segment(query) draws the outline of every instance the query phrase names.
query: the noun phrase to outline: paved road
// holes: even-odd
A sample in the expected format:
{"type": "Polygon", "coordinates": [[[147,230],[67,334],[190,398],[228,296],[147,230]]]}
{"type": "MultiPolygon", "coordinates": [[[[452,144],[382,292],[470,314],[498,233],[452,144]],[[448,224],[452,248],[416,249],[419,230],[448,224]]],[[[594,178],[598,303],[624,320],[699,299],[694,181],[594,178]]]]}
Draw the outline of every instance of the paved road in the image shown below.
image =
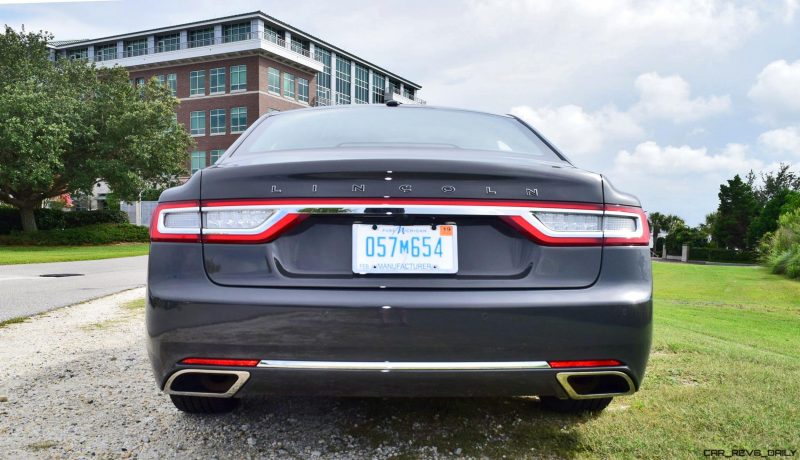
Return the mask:
{"type": "Polygon", "coordinates": [[[146,277],[147,256],[132,257],[87,261],[13,265],[0,265],[0,321],[16,317],[27,316],[78,303],[145,285],[146,277]],[[59,277],[40,277],[45,274],[66,274],[65,273],[79,274],[83,276],[59,277]]]}

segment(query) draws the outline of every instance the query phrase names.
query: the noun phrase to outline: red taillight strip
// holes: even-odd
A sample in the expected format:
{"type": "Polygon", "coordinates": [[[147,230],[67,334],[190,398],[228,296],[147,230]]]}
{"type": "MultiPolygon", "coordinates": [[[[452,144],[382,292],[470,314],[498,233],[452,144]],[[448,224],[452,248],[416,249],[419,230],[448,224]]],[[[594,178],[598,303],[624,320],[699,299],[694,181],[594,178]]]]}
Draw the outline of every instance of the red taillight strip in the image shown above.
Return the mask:
{"type": "Polygon", "coordinates": [[[159,225],[162,224],[165,216],[165,212],[169,212],[169,210],[185,210],[191,208],[197,208],[199,213],[199,201],[183,201],[181,202],[171,202],[159,203],[152,214],[149,228],[150,240],[160,242],[200,242],[200,230],[198,227],[195,233],[168,233],[161,230],[159,225]]]}
{"type": "Polygon", "coordinates": [[[622,362],[612,359],[606,359],[602,360],[571,360],[549,361],[550,368],[565,368],[588,367],[604,367],[621,366],[622,362]]]}
{"type": "Polygon", "coordinates": [[[208,358],[186,358],[179,362],[179,364],[186,365],[222,366],[233,367],[256,367],[260,361],[256,359],[230,359],[208,358]]]}
{"type": "Polygon", "coordinates": [[[212,206],[289,206],[312,207],[316,205],[337,206],[341,207],[370,205],[377,206],[411,206],[415,205],[430,206],[483,206],[487,207],[562,208],[602,211],[604,205],[588,203],[536,202],[529,201],[460,199],[389,198],[304,198],[300,199],[273,199],[209,200],[201,202],[203,207],[212,206]]]}

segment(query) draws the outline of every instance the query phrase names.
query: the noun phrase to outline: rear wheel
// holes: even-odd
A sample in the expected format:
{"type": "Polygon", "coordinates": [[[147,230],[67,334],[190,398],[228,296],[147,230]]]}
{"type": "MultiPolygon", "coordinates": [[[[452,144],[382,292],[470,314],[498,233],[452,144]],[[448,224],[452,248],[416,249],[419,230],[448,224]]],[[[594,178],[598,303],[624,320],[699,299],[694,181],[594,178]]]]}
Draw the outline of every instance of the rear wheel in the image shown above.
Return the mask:
{"type": "Polygon", "coordinates": [[[233,398],[222,398],[176,395],[169,395],[176,408],[186,413],[205,414],[217,414],[226,413],[231,411],[238,406],[240,400],[233,398]]]}
{"type": "Polygon", "coordinates": [[[576,414],[590,412],[599,412],[605,409],[611,402],[613,398],[577,399],[560,399],[550,396],[542,396],[540,399],[543,407],[548,410],[563,413],[572,413],[576,414]]]}

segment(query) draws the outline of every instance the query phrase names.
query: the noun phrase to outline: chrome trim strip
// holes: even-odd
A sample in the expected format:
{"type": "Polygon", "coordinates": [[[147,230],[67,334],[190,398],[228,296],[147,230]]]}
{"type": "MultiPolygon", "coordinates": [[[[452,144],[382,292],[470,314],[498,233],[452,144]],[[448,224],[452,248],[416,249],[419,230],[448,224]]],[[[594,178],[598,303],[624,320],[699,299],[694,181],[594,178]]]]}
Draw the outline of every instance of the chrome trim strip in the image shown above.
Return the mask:
{"type": "Polygon", "coordinates": [[[228,398],[233,397],[238,391],[250,378],[250,373],[245,371],[210,370],[206,369],[182,369],[171,375],[165,384],[163,391],[167,394],[176,395],[228,398]],[[176,378],[186,373],[203,374],[225,374],[237,376],[237,381],[224,393],[189,392],[179,391],[172,391],[171,387],[176,378]]]}
{"type": "Polygon", "coordinates": [[[558,381],[567,393],[571,399],[593,399],[618,396],[630,395],[635,392],[635,386],[632,380],[626,373],[618,371],[578,371],[574,372],[561,372],[556,375],[558,381]],[[627,382],[629,388],[628,392],[609,393],[602,393],[586,395],[577,394],[568,381],[568,378],[572,376],[593,376],[611,375],[621,377],[627,382]]]}
{"type": "Polygon", "coordinates": [[[494,370],[498,371],[509,370],[550,369],[549,364],[545,361],[486,362],[359,362],[337,361],[303,361],[281,360],[262,360],[256,367],[261,368],[292,370],[332,370],[355,371],[379,371],[383,372],[396,371],[459,370],[494,370]]]}

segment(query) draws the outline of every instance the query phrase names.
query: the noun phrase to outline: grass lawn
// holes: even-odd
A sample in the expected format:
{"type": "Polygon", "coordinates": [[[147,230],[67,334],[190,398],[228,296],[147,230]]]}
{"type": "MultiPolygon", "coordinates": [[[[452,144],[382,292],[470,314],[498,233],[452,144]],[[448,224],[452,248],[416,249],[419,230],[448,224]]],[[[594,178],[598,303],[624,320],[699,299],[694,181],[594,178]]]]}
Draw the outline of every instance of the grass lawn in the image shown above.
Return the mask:
{"type": "Polygon", "coordinates": [[[352,434],[373,439],[376,445],[397,440],[412,441],[414,446],[436,446],[439,452],[460,451],[474,457],[505,458],[702,458],[704,449],[754,449],[779,449],[796,450],[794,457],[800,457],[800,282],[773,275],[761,268],[655,263],[655,317],[652,355],[642,390],[633,396],[617,398],[605,412],[594,416],[564,416],[543,412],[535,401],[520,399],[407,400],[366,403],[369,416],[352,434]]]}
{"type": "Polygon", "coordinates": [[[9,264],[18,264],[91,260],[113,258],[143,255],[148,254],[149,243],[131,243],[125,244],[94,246],[0,246],[0,265],[9,264]]]}

